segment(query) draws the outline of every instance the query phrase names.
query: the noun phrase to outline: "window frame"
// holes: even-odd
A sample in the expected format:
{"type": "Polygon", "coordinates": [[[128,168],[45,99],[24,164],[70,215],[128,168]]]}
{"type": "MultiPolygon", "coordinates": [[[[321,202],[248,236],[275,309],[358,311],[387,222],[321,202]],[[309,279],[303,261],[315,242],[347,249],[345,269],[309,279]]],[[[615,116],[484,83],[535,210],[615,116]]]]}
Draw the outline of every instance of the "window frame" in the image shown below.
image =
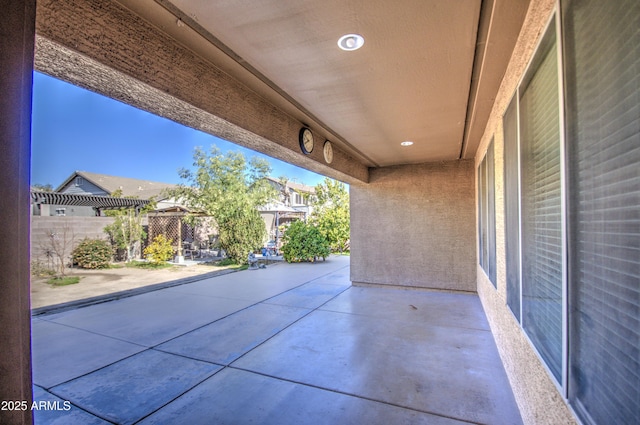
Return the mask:
{"type": "Polygon", "coordinates": [[[493,285],[497,288],[497,262],[496,239],[495,188],[495,159],[494,138],[492,138],[488,146],[484,156],[477,169],[478,185],[478,262],[481,267],[493,285]]]}
{"type": "MultiPolygon", "coordinates": [[[[503,114],[502,119],[512,101],[516,102],[517,149],[518,189],[518,225],[516,230],[518,234],[519,282],[519,320],[515,317],[521,330],[564,399],[568,400],[569,351],[568,342],[569,335],[568,306],[568,251],[567,206],[567,183],[565,101],[565,91],[563,54],[560,7],[557,1],[554,10],[544,28],[514,92],[513,96],[503,114]],[[561,344],[561,363],[560,380],[556,377],[525,329],[525,323],[526,319],[523,314],[523,237],[522,174],[521,118],[520,101],[522,94],[540,64],[538,55],[551,30],[555,33],[558,94],[558,116],[560,160],[560,193],[561,263],[561,325],[562,329],[561,344]]],[[[510,307],[505,299],[506,308],[511,311],[510,307]]]]}

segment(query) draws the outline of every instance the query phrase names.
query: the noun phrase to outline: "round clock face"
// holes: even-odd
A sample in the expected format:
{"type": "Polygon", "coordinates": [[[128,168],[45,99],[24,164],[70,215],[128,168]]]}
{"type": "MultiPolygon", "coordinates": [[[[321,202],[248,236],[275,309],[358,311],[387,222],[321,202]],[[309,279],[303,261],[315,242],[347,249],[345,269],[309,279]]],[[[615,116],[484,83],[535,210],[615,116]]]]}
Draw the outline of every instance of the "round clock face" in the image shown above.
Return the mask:
{"type": "Polygon", "coordinates": [[[324,158],[327,163],[331,163],[333,160],[333,150],[332,145],[330,141],[325,141],[323,149],[324,157],[324,158]]]}
{"type": "Polygon", "coordinates": [[[314,145],[314,138],[312,133],[309,128],[304,127],[300,130],[299,137],[300,146],[304,154],[309,154],[313,151],[314,145]]]}

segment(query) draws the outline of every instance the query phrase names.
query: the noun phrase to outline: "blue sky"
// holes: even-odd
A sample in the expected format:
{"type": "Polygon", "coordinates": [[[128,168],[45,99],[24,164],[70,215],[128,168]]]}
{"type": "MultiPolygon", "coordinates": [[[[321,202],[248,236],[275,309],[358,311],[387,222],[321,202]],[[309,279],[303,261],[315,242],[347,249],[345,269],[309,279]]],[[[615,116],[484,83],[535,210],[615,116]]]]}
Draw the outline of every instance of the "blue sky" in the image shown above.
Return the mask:
{"type": "Polygon", "coordinates": [[[288,176],[290,180],[314,186],[324,180],[322,176],[212,136],[56,79],[36,72],[34,76],[32,128],[31,184],[50,184],[55,188],[76,170],[169,183],[180,183],[178,169],[191,167],[194,147],[200,146],[207,150],[214,144],[223,151],[241,151],[246,157],[259,156],[269,159],[274,177],[288,176]]]}

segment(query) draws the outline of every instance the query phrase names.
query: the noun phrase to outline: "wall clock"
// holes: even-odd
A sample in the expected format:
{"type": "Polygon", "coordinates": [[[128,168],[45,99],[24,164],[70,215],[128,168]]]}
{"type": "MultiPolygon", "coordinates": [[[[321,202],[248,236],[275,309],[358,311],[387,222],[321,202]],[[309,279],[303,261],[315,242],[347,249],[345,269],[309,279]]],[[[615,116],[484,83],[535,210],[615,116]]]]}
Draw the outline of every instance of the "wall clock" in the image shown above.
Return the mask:
{"type": "Polygon", "coordinates": [[[326,162],[330,164],[333,160],[333,148],[331,142],[327,140],[324,144],[323,149],[324,158],[326,162]]]}
{"type": "Polygon", "coordinates": [[[299,141],[301,149],[303,153],[308,155],[313,151],[314,145],[314,138],[313,134],[310,129],[306,127],[302,127],[299,133],[299,141]]]}

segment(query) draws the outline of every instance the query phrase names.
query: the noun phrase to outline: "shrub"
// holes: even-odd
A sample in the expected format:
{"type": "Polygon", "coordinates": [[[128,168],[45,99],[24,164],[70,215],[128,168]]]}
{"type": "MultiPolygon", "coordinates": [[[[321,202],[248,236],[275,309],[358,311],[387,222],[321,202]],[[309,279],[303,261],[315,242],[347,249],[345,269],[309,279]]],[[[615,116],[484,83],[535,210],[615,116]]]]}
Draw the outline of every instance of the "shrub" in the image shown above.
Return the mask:
{"type": "Polygon", "coordinates": [[[153,239],[152,243],[147,246],[144,250],[144,254],[149,261],[156,264],[166,262],[172,258],[174,253],[172,245],[172,240],[166,238],[164,235],[160,234],[153,239]]]}
{"type": "Polygon", "coordinates": [[[94,239],[84,238],[73,251],[72,254],[73,262],[79,265],[79,267],[87,269],[101,269],[109,267],[113,254],[113,249],[108,241],[100,239],[94,239]]]}
{"type": "Polygon", "coordinates": [[[317,199],[314,205],[313,212],[310,218],[312,224],[316,225],[320,231],[327,239],[333,252],[342,252],[349,249],[350,231],[350,220],[349,197],[348,188],[342,183],[325,177],[324,183],[317,185],[315,190],[315,194],[317,199]]]}
{"type": "Polygon", "coordinates": [[[330,253],[329,243],[326,239],[316,227],[301,221],[296,221],[291,224],[284,234],[282,250],[284,259],[288,262],[314,261],[319,258],[325,259],[330,253]]]}

